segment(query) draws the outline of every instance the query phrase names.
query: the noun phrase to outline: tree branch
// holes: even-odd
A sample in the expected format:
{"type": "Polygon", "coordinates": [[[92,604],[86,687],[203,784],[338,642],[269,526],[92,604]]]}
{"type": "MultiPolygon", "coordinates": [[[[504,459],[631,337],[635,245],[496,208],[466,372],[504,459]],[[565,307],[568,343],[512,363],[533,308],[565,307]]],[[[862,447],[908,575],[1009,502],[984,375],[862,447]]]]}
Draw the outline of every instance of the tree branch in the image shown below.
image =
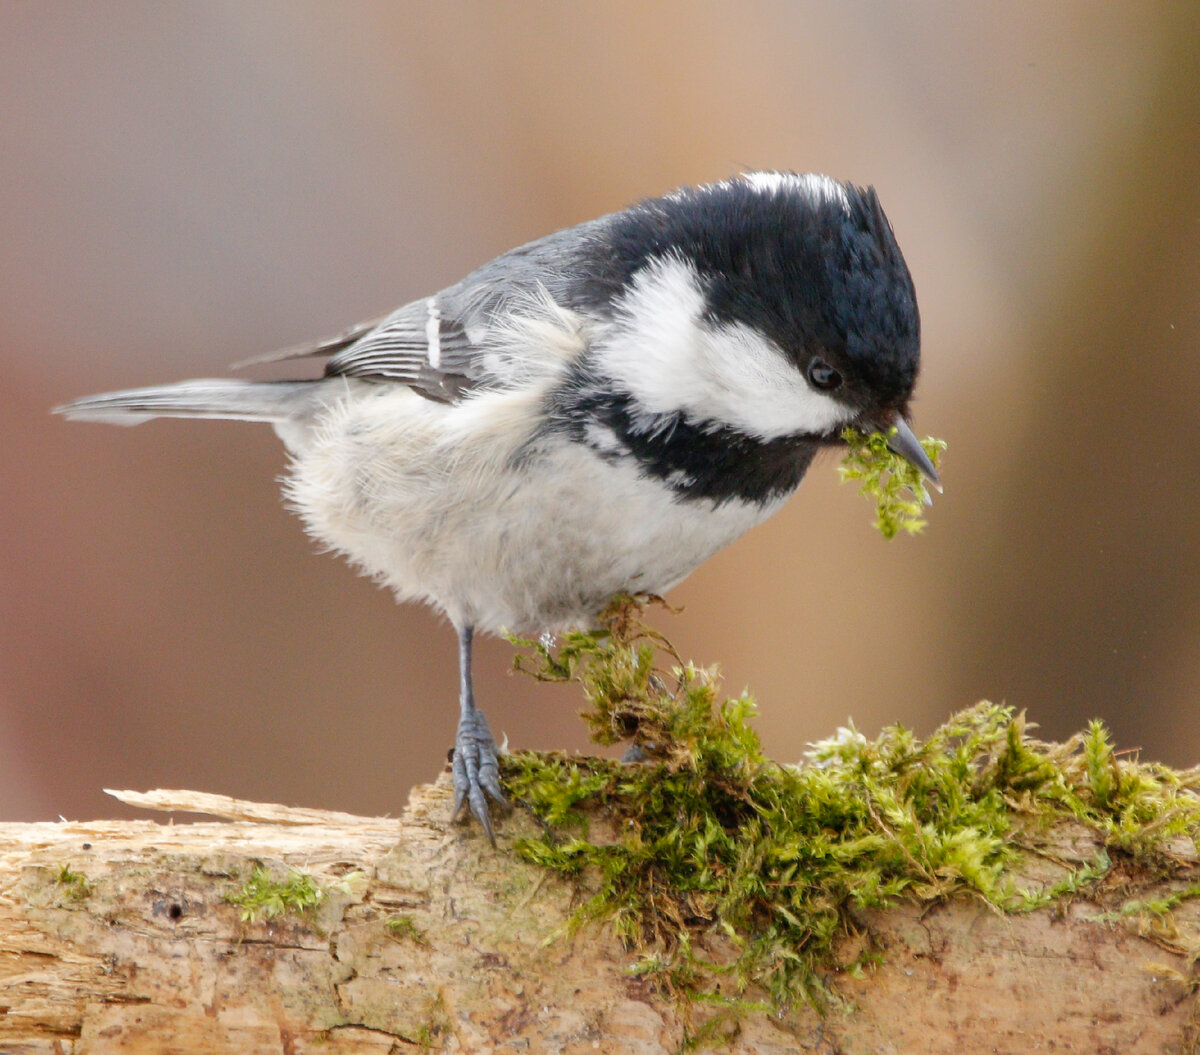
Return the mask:
{"type": "MultiPolygon", "coordinates": [[[[450,792],[445,780],[415,790],[401,819],[369,818],[251,803],[190,792],[115,793],[122,800],[150,808],[210,813],[226,821],[176,825],[147,821],[0,825],[0,1051],[7,1053],[320,1053],[432,1050],[631,1053],[674,1051],[704,1013],[689,1023],[680,1005],[629,974],[630,954],[603,928],[563,933],[578,892],[515,857],[508,848],[532,823],[518,813],[504,820],[496,853],[474,827],[448,827],[450,792]],[[286,884],[298,872],[315,877],[320,903],[304,912],[249,897],[247,884],[260,864],[262,884],[286,884]]],[[[1098,906],[1082,900],[1019,916],[1003,916],[976,902],[959,899],[924,910],[905,905],[863,916],[862,925],[883,953],[883,963],[863,978],[840,978],[836,987],[855,1007],[821,1014],[805,1006],[782,1016],[747,1014],[727,1050],[735,1052],[851,1051],[945,1053],[1064,1051],[1139,1053],[1194,1051],[1197,1005],[1190,950],[1199,947],[1200,913],[1191,901],[1156,925],[1096,921],[1098,906]]],[[[1055,851],[1068,861],[1088,861],[1100,849],[1088,833],[1063,829],[1055,851]]],[[[1126,876],[1125,899],[1163,896],[1167,888],[1126,876]]],[[[1190,843],[1179,850],[1200,875],[1190,843]]]]}

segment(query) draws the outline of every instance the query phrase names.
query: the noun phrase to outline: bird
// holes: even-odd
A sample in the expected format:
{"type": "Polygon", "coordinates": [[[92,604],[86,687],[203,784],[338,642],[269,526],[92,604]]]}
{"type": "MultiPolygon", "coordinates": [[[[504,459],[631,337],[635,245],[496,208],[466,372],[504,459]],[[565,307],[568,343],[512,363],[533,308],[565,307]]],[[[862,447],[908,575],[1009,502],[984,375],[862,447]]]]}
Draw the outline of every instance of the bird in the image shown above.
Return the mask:
{"type": "Polygon", "coordinates": [[[886,433],[889,447],[937,485],[937,472],[909,426],[910,404],[920,365],[920,322],[913,280],[875,190],[814,173],[755,171],[665,194],[531,241],[487,262],[456,283],[325,340],[246,361],[325,360],[320,376],[291,380],[197,379],[84,397],[54,409],[70,418],[132,425],[159,416],[270,422],[290,453],[284,495],[311,535],[406,600],[430,603],[454,626],[458,641],[459,715],[452,757],[453,819],[475,817],[495,845],[489,802],[506,808],[496,741],[472,688],[472,643],[476,633],[554,633],[590,625],[615,594],[664,594],[712,555],[783,507],[819,451],[841,445],[846,427],[886,433]]]}

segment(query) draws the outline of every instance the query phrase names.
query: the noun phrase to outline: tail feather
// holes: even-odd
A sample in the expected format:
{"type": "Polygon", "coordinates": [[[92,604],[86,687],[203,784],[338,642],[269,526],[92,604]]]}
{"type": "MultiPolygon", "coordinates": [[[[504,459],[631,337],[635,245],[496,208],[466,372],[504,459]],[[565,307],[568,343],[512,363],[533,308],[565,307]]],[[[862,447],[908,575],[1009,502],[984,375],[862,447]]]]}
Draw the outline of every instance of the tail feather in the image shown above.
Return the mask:
{"type": "Polygon", "coordinates": [[[165,385],[120,391],[84,397],[54,408],[54,412],[72,419],[127,425],[133,425],[158,417],[180,417],[234,419],[277,422],[294,417],[306,409],[313,393],[314,383],[310,381],[259,382],[231,379],[196,379],[165,385]]]}

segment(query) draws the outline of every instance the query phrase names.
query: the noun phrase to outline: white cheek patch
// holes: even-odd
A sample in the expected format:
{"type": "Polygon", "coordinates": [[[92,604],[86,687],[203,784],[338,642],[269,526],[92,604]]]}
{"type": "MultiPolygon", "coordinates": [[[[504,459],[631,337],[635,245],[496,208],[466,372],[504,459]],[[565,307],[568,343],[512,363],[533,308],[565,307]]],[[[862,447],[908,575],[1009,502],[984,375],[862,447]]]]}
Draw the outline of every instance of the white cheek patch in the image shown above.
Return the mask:
{"type": "Polygon", "coordinates": [[[619,307],[618,322],[600,350],[601,363],[650,415],[682,412],[691,422],[715,422],[764,440],[800,433],[825,433],[850,420],[855,412],[823,392],[814,391],[794,364],[775,345],[744,324],[711,325],[703,319],[704,299],[698,276],[690,265],[673,256],[654,261],[638,274],[619,307]]]}

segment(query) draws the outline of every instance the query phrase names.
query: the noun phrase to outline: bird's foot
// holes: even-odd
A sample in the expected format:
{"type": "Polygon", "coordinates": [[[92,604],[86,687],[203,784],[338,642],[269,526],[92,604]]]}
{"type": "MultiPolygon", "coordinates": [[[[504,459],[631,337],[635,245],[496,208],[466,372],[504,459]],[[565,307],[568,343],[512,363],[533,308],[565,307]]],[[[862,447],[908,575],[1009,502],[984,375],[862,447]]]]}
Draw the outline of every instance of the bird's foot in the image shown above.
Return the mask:
{"type": "Polygon", "coordinates": [[[487,797],[507,808],[508,802],[500,786],[497,747],[483,712],[474,709],[461,718],[458,726],[452,764],[452,779],[455,795],[452,819],[457,819],[465,807],[469,806],[470,811],[480,823],[493,846],[495,839],[489,812],[487,797]]]}

